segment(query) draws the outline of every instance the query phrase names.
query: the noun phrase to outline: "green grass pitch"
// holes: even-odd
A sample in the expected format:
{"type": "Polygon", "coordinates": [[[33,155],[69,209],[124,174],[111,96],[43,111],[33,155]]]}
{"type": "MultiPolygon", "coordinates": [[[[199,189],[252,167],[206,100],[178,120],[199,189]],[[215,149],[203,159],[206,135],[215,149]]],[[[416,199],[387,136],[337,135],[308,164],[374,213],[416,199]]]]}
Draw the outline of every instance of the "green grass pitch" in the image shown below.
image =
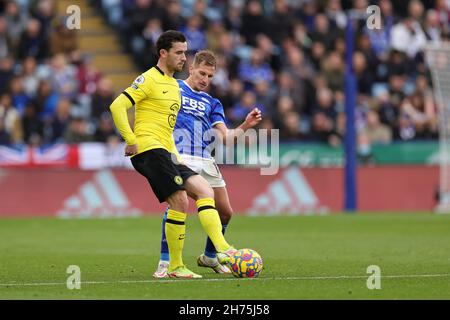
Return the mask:
{"type": "Polygon", "coordinates": [[[184,264],[205,277],[193,280],[153,279],[152,274],[158,262],[161,217],[114,219],[63,220],[54,218],[0,219],[0,299],[252,299],[450,299],[450,215],[420,214],[344,214],[321,216],[233,217],[226,234],[228,241],[240,248],[253,248],[261,254],[265,268],[258,279],[236,279],[229,275],[216,275],[213,270],[197,267],[195,258],[204,248],[205,236],[195,214],[188,217],[184,256],[184,264]],[[69,290],[65,284],[69,275],[65,271],[70,264],[81,268],[81,289],[69,290]],[[367,285],[368,276],[367,268],[372,264],[381,268],[381,289],[368,290],[367,285]]]}

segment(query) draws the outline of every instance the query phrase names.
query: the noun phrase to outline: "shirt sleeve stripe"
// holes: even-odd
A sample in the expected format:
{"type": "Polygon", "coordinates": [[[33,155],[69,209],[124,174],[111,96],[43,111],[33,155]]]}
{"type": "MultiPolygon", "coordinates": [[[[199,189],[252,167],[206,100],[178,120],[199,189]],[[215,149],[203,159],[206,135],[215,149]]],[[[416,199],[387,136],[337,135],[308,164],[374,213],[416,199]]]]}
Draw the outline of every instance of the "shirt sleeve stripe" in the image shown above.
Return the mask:
{"type": "Polygon", "coordinates": [[[213,126],[219,123],[226,123],[223,121],[216,121],[210,125],[213,126]]]}
{"type": "Polygon", "coordinates": [[[131,101],[132,105],[135,105],[135,102],[133,98],[125,91],[123,91],[122,94],[123,94],[131,101]]]}

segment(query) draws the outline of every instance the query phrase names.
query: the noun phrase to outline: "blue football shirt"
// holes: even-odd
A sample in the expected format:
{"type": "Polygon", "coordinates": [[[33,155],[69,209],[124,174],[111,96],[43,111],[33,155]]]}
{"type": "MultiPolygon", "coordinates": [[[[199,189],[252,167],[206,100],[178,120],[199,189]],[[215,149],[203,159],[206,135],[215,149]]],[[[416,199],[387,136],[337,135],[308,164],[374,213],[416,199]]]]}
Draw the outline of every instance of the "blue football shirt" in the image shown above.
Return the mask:
{"type": "Polygon", "coordinates": [[[225,119],[223,106],[219,100],[210,96],[208,93],[193,90],[184,80],[177,80],[180,87],[181,99],[181,107],[177,117],[176,124],[174,130],[174,138],[177,148],[180,153],[205,158],[212,158],[211,153],[215,140],[214,134],[212,130],[213,126],[218,123],[225,123],[225,119]]]}

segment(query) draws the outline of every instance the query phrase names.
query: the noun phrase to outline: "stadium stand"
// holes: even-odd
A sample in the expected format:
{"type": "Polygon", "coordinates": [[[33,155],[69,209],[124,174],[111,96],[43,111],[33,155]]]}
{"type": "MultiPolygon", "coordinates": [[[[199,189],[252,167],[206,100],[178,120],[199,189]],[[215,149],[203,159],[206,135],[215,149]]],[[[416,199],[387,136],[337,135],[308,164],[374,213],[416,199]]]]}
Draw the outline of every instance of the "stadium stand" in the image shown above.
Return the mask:
{"type": "MultiPolygon", "coordinates": [[[[265,112],[261,128],[279,128],[282,141],[314,141],[336,146],[341,144],[345,130],[344,59],[345,49],[344,30],[349,9],[360,18],[353,61],[358,83],[357,108],[357,126],[359,150],[363,152],[365,145],[375,143],[388,144],[395,141],[436,140],[438,135],[436,108],[431,91],[430,76],[423,59],[423,47],[426,41],[440,41],[450,36],[450,1],[404,1],[274,0],[229,0],[128,0],[76,1],[81,10],[81,30],[69,30],[65,25],[68,14],[66,10],[73,2],[65,0],[18,0],[1,2],[0,11],[0,143],[39,145],[57,142],[115,141],[119,138],[113,128],[108,108],[114,96],[129,84],[139,73],[148,69],[156,62],[155,39],[166,29],[176,29],[184,32],[189,40],[190,56],[197,50],[208,48],[219,54],[219,64],[210,92],[222,100],[230,126],[240,123],[251,106],[257,105],[265,112]],[[365,27],[366,7],[375,3],[381,7],[383,26],[380,30],[369,30],[365,27]]],[[[182,78],[187,76],[186,70],[175,76],[182,78]]]]}

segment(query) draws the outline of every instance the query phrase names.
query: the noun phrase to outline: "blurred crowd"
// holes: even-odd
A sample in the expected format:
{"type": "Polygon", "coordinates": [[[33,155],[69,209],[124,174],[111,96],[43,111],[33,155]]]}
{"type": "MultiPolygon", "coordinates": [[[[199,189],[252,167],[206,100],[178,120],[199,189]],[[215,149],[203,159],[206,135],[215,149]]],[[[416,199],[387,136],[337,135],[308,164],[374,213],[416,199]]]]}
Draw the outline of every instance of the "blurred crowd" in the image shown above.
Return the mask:
{"type": "Polygon", "coordinates": [[[73,143],[93,141],[105,142],[110,141],[120,142],[119,138],[107,108],[115,96],[111,80],[103,75],[93,63],[92,57],[80,51],[77,31],[66,28],[66,17],[57,15],[57,0],[17,0],[15,1],[0,1],[0,144],[26,144],[37,146],[61,142],[73,143]]]}
{"type": "MultiPolygon", "coordinates": [[[[423,139],[436,139],[438,135],[437,110],[432,93],[430,75],[424,60],[424,47],[428,41],[438,42],[448,39],[450,34],[450,0],[371,1],[365,0],[99,0],[92,3],[118,35],[125,51],[132,55],[138,68],[144,72],[157,62],[155,41],[164,30],[173,29],[184,32],[189,42],[189,63],[197,50],[208,48],[217,54],[219,64],[209,93],[222,100],[230,127],[240,124],[253,106],[262,108],[264,119],[260,127],[280,129],[281,141],[314,141],[339,147],[345,134],[345,28],[350,15],[355,26],[353,66],[357,80],[356,113],[359,151],[362,155],[372,144],[423,139]],[[381,29],[367,29],[367,6],[377,4],[381,11],[381,29]]],[[[64,28],[64,20],[55,16],[55,0],[1,1],[0,12],[0,143],[19,143],[38,144],[58,142],[105,141],[118,138],[107,108],[115,96],[111,81],[97,70],[91,58],[78,49],[76,32],[64,28]]],[[[183,79],[187,77],[186,69],[175,76],[183,79]]]]}

